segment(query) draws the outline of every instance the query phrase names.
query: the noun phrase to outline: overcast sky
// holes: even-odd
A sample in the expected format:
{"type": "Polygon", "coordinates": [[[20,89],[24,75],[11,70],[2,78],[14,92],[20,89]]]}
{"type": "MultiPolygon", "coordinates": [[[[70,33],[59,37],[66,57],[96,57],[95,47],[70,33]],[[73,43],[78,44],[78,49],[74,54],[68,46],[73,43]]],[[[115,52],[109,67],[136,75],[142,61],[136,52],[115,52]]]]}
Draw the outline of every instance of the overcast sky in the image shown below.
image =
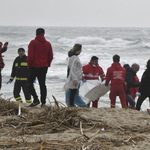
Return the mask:
{"type": "Polygon", "coordinates": [[[150,27],[150,0],[0,0],[0,25],[15,26],[65,26],[70,27],[68,26],[89,27],[150,27]]]}

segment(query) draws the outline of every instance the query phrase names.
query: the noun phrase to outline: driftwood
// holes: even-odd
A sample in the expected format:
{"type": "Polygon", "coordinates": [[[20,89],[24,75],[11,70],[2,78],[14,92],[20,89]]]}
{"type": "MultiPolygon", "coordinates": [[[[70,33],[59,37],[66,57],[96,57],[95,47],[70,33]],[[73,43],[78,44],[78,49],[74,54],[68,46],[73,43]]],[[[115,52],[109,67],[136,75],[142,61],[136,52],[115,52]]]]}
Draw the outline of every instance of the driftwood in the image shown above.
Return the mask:
{"type": "Polygon", "coordinates": [[[136,136],[136,133],[150,133],[150,126],[144,127],[136,127],[132,128],[127,126],[115,126],[109,125],[100,118],[99,119],[91,118],[80,113],[86,111],[87,113],[91,111],[90,109],[86,108],[62,107],[59,106],[59,102],[53,96],[55,102],[56,108],[51,105],[46,107],[39,113],[30,113],[29,108],[27,107],[20,107],[21,111],[17,117],[19,104],[15,102],[12,102],[9,100],[0,99],[0,116],[15,116],[5,121],[1,122],[0,130],[1,138],[3,135],[4,141],[0,141],[0,149],[5,149],[9,147],[13,149],[25,149],[25,147],[28,149],[38,149],[42,150],[47,149],[66,149],[70,150],[81,149],[105,149],[113,147],[120,147],[120,150],[123,145],[133,145],[135,148],[138,142],[147,140],[149,143],[150,139],[145,137],[141,135],[136,136]],[[62,133],[67,130],[70,130],[73,129],[75,133],[80,132],[79,136],[75,138],[65,142],[66,141],[52,140],[44,139],[44,136],[48,133],[50,137],[52,133],[62,133]],[[122,134],[122,139],[116,138],[100,137],[101,132],[109,132],[117,134],[117,135],[122,134]],[[43,135],[43,140],[41,136],[33,141],[28,140],[28,137],[31,137],[33,135],[43,135]],[[90,136],[85,132],[93,132],[90,136]],[[126,134],[127,129],[131,135],[126,134]],[[5,137],[9,137],[9,140],[5,139],[5,137]],[[100,129],[104,129],[103,131],[100,129]]]}

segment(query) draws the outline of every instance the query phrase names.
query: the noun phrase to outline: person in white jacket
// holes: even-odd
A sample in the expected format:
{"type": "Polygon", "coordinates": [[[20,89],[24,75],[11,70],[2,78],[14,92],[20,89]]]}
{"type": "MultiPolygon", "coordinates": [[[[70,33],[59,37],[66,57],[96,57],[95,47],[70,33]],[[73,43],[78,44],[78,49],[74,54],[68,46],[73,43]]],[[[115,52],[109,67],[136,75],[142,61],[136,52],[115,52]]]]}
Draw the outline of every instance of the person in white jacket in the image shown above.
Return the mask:
{"type": "Polygon", "coordinates": [[[63,88],[66,92],[69,88],[70,90],[70,95],[69,100],[71,108],[72,107],[74,107],[74,100],[76,93],[78,89],[79,83],[82,79],[82,66],[80,60],[78,56],[81,53],[82,49],[82,45],[80,44],[75,44],[71,51],[72,54],[70,58],[69,59],[68,63],[69,71],[69,75],[65,84],[63,88]]]}

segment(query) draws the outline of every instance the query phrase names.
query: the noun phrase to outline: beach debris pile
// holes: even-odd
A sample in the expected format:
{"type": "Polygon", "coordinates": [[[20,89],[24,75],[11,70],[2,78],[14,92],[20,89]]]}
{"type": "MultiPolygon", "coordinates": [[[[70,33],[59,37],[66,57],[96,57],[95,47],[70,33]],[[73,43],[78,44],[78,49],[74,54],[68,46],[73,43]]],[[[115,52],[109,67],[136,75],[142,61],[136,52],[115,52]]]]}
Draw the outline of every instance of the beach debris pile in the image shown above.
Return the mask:
{"type": "Polygon", "coordinates": [[[69,107],[65,107],[59,104],[59,102],[55,100],[55,106],[50,105],[43,108],[39,107],[31,108],[22,104],[1,98],[0,101],[0,136],[1,134],[0,141],[0,148],[3,149],[33,149],[31,150],[38,149],[42,150],[49,149],[65,149],[69,150],[74,149],[88,150],[95,149],[105,149],[115,147],[119,147],[131,145],[135,148],[139,141],[149,141],[150,139],[146,138],[146,137],[139,134],[140,133],[150,132],[150,126],[144,127],[138,127],[120,126],[122,127],[112,126],[108,125],[105,121],[101,120],[101,118],[97,119],[88,117],[88,114],[96,109],[81,108],[69,107]],[[56,137],[53,141],[51,137],[55,134],[61,135],[67,131],[72,132],[72,134],[77,134],[77,136],[73,138],[66,140],[56,140],[56,137]],[[84,115],[80,112],[86,112],[87,115],[84,115]]]}

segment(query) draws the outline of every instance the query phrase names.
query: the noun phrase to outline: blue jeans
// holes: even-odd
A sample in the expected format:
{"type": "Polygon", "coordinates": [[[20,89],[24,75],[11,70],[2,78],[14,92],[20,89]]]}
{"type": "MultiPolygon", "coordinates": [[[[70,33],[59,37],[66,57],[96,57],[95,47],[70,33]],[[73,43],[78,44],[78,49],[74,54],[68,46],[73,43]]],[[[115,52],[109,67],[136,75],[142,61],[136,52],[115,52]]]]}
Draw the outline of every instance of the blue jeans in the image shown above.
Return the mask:
{"type": "MultiPolygon", "coordinates": [[[[80,107],[89,107],[87,105],[82,99],[79,95],[79,91],[80,83],[76,93],[74,101],[74,107],[76,107],[76,105],[80,107]]],[[[66,96],[66,102],[69,107],[70,105],[69,99],[70,95],[70,90],[71,89],[67,90],[65,94],[66,96]]]]}
{"type": "Polygon", "coordinates": [[[126,99],[130,104],[133,108],[135,105],[135,101],[131,96],[130,94],[126,94],[126,99]]]}

